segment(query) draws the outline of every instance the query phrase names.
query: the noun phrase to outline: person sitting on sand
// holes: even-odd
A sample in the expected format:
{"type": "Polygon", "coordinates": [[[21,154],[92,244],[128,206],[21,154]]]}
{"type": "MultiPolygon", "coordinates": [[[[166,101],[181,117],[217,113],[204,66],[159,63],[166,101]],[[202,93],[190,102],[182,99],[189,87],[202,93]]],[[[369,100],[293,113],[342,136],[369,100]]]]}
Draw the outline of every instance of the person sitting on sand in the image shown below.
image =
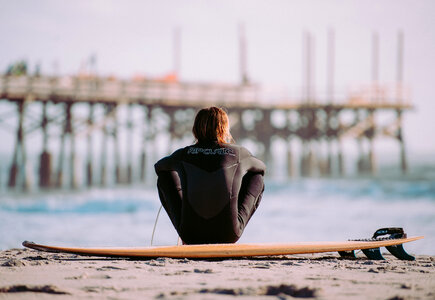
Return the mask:
{"type": "Polygon", "coordinates": [[[260,203],[264,189],[264,182],[265,164],[260,160],[256,158],[244,147],[235,145],[229,130],[229,121],[227,113],[223,109],[216,107],[208,107],[200,110],[196,116],[192,131],[197,143],[180,149],[158,161],[155,165],[155,170],[158,176],[157,185],[161,203],[168,214],[179,236],[185,244],[230,243],[236,242],[241,236],[248,222],[260,203]]]}

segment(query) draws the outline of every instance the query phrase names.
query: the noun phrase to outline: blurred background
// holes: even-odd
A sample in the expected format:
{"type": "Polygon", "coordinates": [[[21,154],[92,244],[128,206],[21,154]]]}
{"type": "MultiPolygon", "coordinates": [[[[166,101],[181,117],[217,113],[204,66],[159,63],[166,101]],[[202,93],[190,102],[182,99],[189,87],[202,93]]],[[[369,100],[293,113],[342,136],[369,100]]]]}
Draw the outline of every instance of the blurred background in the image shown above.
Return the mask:
{"type": "MultiPolygon", "coordinates": [[[[154,162],[178,148],[194,142],[190,131],[196,111],[203,106],[217,105],[227,108],[235,140],[268,163],[267,186],[262,204],[242,238],[242,242],[276,242],[310,240],[335,240],[368,237],[379,227],[403,226],[409,235],[426,235],[426,239],[408,246],[416,254],[435,254],[435,139],[433,134],[435,103],[431,98],[435,66],[435,33],[432,13],[435,8],[433,1],[157,1],[77,1],[73,2],[43,1],[0,1],[0,94],[0,249],[19,247],[22,240],[70,245],[136,246],[149,244],[153,225],[160,204],[155,187],[154,162]]],[[[163,211],[156,232],[154,244],[175,244],[177,236],[163,211]]]]}

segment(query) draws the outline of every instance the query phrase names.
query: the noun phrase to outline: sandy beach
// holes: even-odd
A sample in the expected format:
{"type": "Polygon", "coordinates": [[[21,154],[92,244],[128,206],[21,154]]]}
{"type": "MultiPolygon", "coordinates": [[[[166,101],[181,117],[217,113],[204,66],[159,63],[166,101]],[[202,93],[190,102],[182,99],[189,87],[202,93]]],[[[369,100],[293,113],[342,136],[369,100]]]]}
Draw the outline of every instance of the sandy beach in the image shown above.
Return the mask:
{"type": "Polygon", "coordinates": [[[277,257],[215,260],[198,260],[161,258],[146,260],[137,260],[89,257],[66,254],[48,253],[25,249],[13,249],[0,252],[0,298],[13,299],[33,298],[44,299],[79,299],[83,298],[130,299],[230,299],[236,297],[240,299],[288,299],[295,297],[322,299],[435,299],[435,256],[417,256],[416,261],[401,261],[386,253],[386,261],[374,261],[366,259],[360,253],[357,260],[340,259],[336,253],[327,253],[312,255],[281,256],[277,257]]]}

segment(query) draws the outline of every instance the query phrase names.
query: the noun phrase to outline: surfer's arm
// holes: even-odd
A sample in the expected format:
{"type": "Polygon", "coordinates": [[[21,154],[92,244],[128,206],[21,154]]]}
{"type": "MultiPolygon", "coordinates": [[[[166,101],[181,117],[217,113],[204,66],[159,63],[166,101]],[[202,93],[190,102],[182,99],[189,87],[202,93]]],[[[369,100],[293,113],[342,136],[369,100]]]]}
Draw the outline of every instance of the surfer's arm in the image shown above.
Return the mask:
{"type": "Polygon", "coordinates": [[[154,165],[155,171],[158,176],[160,172],[164,171],[168,171],[177,170],[178,168],[182,149],[179,149],[172,154],[161,159],[154,165]]]}
{"type": "Polygon", "coordinates": [[[252,155],[247,149],[242,147],[240,153],[240,173],[243,177],[238,196],[238,220],[240,235],[243,231],[243,230],[259,205],[264,189],[264,179],[263,179],[266,168],[265,164],[260,160],[252,155]]]}
{"type": "Polygon", "coordinates": [[[264,189],[263,176],[258,173],[253,173],[249,172],[244,176],[239,194],[238,201],[238,216],[240,235],[252,216],[259,205],[261,200],[264,189]]]}
{"type": "Polygon", "coordinates": [[[182,191],[180,179],[177,172],[173,171],[163,171],[159,173],[157,184],[160,200],[162,205],[168,214],[175,228],[178,229],[180,222],[181,209],[182,197],[182,191]]]}
{"type": "Polygon", "coordinates": [[[158,175],[157,185],[159,194],[160,201],[168,214],[174,226],[177,230],[180,222],[182,195],[182,190],[180,177],[178,171],[179,173],[180,164],[177,158],[181,151],[176,151],[171,155],[163,158],[154,165],[157,176],[158,175]]]}

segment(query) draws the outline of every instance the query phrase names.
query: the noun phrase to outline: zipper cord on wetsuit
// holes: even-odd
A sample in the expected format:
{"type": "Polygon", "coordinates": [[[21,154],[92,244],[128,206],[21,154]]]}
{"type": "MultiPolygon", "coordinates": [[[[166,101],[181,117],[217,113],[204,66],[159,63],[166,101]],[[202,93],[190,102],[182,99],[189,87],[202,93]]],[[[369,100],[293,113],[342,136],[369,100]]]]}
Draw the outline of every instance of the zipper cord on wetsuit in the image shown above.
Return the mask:
{"type": "Polygon", "coordinates": [[[158,221],[159,215],[161,211],[162,207],[162,205],[161,205],[158,211],[154,225],[154,227],[152,233],[150,245],[151,247],[153,244],[154,236],[156,228],[157,223],[158,221]]]}

